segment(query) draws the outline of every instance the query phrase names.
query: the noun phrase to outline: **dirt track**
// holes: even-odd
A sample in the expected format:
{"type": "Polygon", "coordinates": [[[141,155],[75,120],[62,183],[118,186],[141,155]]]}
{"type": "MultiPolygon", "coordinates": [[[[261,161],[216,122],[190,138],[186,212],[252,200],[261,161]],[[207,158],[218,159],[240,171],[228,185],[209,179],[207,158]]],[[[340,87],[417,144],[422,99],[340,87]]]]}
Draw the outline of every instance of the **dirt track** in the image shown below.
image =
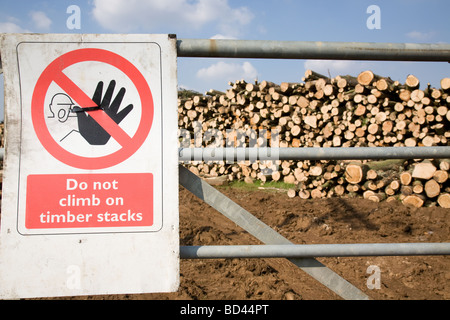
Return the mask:
{"type": "MultiPolygon", "coordinates": [[[[386,203],[375,203],[364,199],[334,198],[315,200],[289,199],[286,195],[275,192],[260,191],[251,192],[220,186],[222,192],[294,243],[301,244],[336,243],[413,242],[449,242],[450,209],[438,208],[413,208],[396,202],[386,203]]],[[[181,285],[177,293],[151,294],[100,297],[109,299],[160,299],[229,300],[244,299],[295,300],[338,300],[338,296],[285,259],[219,259],[215,260],[181,260],[181,285]]],[[[395,257],[319,258],[321,262],[367,294],[373,300],[402,300],[406,299],[423,300],[450,300],[450,256],[423,256],[417,257],[401,256],[395,257]],[[367,268],[371,265],[379,266],[381,273],[381,289],[367,289],[367,268]]],[[[256,239],[180,186],[180,245],[197,245],[260,244],[256,239]]]]}

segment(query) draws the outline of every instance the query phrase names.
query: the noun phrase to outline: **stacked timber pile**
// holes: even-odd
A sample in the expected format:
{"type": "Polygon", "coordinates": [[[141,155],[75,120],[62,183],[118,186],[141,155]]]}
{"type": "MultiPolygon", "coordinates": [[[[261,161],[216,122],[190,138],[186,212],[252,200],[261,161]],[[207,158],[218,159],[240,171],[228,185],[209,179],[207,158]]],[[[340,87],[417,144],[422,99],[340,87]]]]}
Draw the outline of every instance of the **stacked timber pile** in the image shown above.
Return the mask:
{"type": "MultiPolygon", "coordinates": [[[[270,141],[270,133],[277,132],[280,147],[373,147],[396,146],[447,146],[450,136],[450,78],[441,79],[441,88],[432,88],[429,84],[420,90],[419,80],[410,74],[403,83],[379,76],[370,71],[361,72],[358,76],[338,76],[333,79],[307,69],[302,82],[277,84],[266,81],[250,83],[241,80],[229,84],[230,88],[225,92],[211,90],[203,94],[179,97],[179,128],[190,134],[191,140],[183,142],[183,146],[247,147],[267,143],[266,138],[270,141]]],[[[226,176],[228,180],[265,181],[274,180],[296,185],[288,194],[305,198],[353,195],[363,196],[375,201],[398,199],[417,206],[432,205],[450,206],[450,183],[447,177],[450,164],[448,160],[435,161],[431,159],[424,161],[364,161],[360,162],[332,161],[282,161],[242,162],[229,165],[222,161],[214,162],[193,162],[188,165],[189,169],[203,176],[226,176]],[[419,174],[426,167],[427,174],[419,174]]]]}

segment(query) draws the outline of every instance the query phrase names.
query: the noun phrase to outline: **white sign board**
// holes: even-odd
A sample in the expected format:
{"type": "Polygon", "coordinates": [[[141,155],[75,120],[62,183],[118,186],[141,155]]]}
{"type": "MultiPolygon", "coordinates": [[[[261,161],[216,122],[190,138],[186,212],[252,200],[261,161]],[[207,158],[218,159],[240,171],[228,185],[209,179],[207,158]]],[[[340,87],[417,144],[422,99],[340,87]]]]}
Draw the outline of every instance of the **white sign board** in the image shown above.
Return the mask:
{"type": "Polygon", "coordinates": [[[6,136],[0,236],[0,298],[16,298],[177,291],[179,283],[178,193],[176,39],[168,35],[54,35],[4,34],[0,46],[5,81],[5,116],[6,136]]]}

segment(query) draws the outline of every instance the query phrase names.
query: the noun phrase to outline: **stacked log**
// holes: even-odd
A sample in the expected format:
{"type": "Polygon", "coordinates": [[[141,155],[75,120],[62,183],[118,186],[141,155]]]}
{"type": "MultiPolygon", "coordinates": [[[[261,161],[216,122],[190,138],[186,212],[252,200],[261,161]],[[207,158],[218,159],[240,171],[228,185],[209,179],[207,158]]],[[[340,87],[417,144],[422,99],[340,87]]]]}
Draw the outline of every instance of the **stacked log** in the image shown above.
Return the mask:
{"type": "MultiPolygon", "coordinates": [[[[450,137],[450,78],[441,79],[441,88],[434,88],[428,84],[421,90],[418,78],[410,74],[403,84],[388,77],[379,76],[368,70],[355,77],[347,75],[331,78],[307,69],[301,82],[277,84],[269,81],[255,82],[237,81],[229,84],[230,88],[224,92],[214,90],[179,99],[179,127],[189,133],[190,140],[182,142],[184,147],[242,147],[270,145],[270,134],[277,133],[278,147],[335,147],[446,146],[450,137]]],[[[448,161],[428,161],[438,174],[426,178],[412,174],[414,167],[421,167],[423,162],[411,161],[395,162],[395,170],[389,167],[394,165],[390,161],[365,162],[321,161],[245,161],[229,164],[222,161],[207,163],[190,163],[189,168],[200,175],[209,176],[227,175],[229,180],[262,181],[282,181],[296,186],[288,195],[309,198],[336,196],[363,196],[375,201],[398,199],[417,206],[430,205],[449,206],[449,183],[445,176],[448,171],[448,161]],[[361,175],[359,181],[354,180],[357,175],[361,175]],[[376,170],[373,165],[383,166],[376,170]]]]}

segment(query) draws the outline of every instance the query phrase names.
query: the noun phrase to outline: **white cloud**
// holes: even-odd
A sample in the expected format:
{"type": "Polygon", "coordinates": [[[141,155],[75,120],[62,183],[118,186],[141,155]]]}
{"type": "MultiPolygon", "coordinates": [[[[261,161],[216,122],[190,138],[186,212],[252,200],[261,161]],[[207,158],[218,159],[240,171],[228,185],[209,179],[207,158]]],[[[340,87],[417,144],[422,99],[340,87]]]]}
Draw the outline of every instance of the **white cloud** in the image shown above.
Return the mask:
{"type": "Polygon", "coordinates": [[[31,13],[30,11],[30,16],[35,26],[38,30],[49,30],[50,26],[52,22],[47,16],[44,12],[40,11],[32,11],[31,13]]]}
{"type": "Polygon", "coordinates": [[[219,80],[223,83],[227,83],[229,81],[234,81],[242,79],[249,81],[253,81],[257,77],[258,73],[255,67],[251,63],[247,62],[243,62],[242,64],[236,63],[229,63],[222,61],[220,61],[206,68],[199,69],[196,75],[200,79],[209,81],[210,80],[219,80]]]}
{"type": "Polygon", "coordinates": [[[33,25],[31,30],[24,28],[19,25],[20,20],[12,16],[8,17],[6,22],[0,22],[0,33],[29,33],[39,31],[49,31],[52,22],[43,11],[32,11],[28,14],[33,25]]]}
{"type": "Polygon", "coordinates": [[[353,75],[357,75],[361,72],[369,68],[369,64],[365,62],[358,61],[344,60],[306,60],[304,64],[305,70],[310,69],[326,76],[334,77],[338,75],[347,75],[345,74],[353,75]]]}
{"type": "Polygon", "coordinates": [[[237,34],[242,26],[248,24],[253,18],[253,14],[245,7],[231,8],[227,0],[131,0],[127,1],[115,0],[94,0],[93,16],[99,23],[103,27],[109,30],[119,32],[130,32],[145,29],[145,30],[157,28],[165,28],[172,32],[174,27],[181,27],[188,30],[196,30],[208,24],[213,23],[221,33],[228,35],[233,35],[237,34]]]}
{"type": "Polygon", "coordinates": [[[27,33],[31,31],[27,30],[12,22],[0,22],[0,33],[27,33]]]}
{"type": "Polygon", "coordinates": [[[214,39],[218,40],[225,39],[233,40],[237,39],[236,37],[219,34],[217,34],[212,37],[209,39],[214,39]]]}
{"type": "Polygon", "coordinates": [[[412,31],[406,34],[407,37],[416,41],[428,41],[432,39],[435,35],[435,31],[434,33],[433,31],[429,32],[412,31]]]}

